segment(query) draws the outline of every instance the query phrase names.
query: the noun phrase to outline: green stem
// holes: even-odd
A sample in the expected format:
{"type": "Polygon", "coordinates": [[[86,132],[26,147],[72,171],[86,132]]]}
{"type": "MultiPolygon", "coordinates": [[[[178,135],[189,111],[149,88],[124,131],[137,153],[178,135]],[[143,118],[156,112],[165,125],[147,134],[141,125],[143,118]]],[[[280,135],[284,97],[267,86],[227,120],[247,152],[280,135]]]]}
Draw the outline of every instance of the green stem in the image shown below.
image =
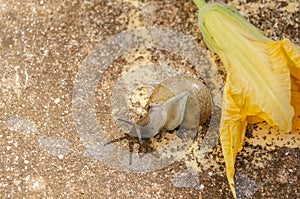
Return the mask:
{"type": "Polygon", "coordinates": [[[196,5],[197,6],[199,10],[206,4],[206,1],[204,0],[193,0],[196,5]]]}

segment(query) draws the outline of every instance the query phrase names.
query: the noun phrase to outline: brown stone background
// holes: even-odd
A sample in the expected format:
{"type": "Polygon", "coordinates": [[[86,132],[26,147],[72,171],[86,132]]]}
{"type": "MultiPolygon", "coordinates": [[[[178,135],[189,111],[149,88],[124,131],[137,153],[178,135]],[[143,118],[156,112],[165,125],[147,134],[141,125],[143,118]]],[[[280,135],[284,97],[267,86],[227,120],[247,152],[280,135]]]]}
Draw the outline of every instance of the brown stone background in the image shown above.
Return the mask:
{"type": "MultiPolygon", "coordinates": [[[[122,172],[108,167],[98,161],[82,156],[85,147],[80,140],[73,123],[72,112],[72,96],[73,82],[79,68],[86,56],[105,39],[123,31],[144,26],[154,26],[171,29],[190,35],[204,47],[200,33],[197,27],[197,9],[191,0],[145,0],[141,1],[127,0],[84,0],[62,1],[50,0],[32,1],[0,0],[0,168],[0,186],[1,198],[169,198],[232,198],[225,176],[225,172],[219,145],[210,155],[212,168],[202,169],[201,161],[197,162],[199,167],[196,173],[190,172],[187,162],[177,162],[164,169],[146,174],[122,172]],[[67,142],[59,155],[51,150],[51,141],[44,140],[39,135],[61,139],[67,142]],[[179,174],[188,176],[197,187],[178,178],[179,174]],[[174,181],[181,183],[189,187],[176,187],[174,181]],[[41,147],[43,140],[50,145],[41,147]]],[[[237,181],[240,182],[241,198],[300,198],[299,134],[283,136],[263,123],[249,126],[244,150],[239,156],[237,162],[237,181]],[[262,139],[256,137],[262,134],[267,136],[262,139]]],[[[277,40],[287,37],[295,43],[300,45],[300,0],[222,0],[221,2],[234,6],[242,12],[249,21],[265,32],[267,36],[277,40]]],[[[209,55],[222,70],[222,65],[216,56],[207,51],[209,55]]],[[[113,80],[108,78],[105,83],[113,80]]]]}

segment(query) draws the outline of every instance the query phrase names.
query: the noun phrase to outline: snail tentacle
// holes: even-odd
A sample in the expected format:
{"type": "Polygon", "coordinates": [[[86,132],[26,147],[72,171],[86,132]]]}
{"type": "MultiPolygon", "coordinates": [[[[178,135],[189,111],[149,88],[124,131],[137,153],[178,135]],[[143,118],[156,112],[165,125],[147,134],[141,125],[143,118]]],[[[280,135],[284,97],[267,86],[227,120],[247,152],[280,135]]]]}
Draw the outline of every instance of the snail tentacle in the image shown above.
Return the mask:
{"type": "Polygon", "coordinates": [[[131,132],[130,130],[130,134],[134,134],[135,131],[137,137],[138,137],[140,144],[142,144],[142,137],[140,129],[139,130],[140,126],[138,124],[132,121],[119,118],[116,119],[123,122],[124,122],[133,126],[131,132]]]}
{"type": "Polygon", "coordinates": [[[143,143],[142,138],[141,132],[140,132],[139,128],[136,128],[136,133],[140,143],[141,145],[143,143]]]}

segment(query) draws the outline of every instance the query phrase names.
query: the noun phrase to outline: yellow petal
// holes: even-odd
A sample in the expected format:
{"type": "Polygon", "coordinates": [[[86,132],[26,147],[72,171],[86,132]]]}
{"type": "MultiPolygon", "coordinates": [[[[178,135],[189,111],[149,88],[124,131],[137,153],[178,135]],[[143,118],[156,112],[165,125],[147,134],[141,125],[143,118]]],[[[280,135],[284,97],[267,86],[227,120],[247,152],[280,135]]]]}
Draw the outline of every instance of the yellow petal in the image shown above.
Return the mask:
{"type": "Polygon", "coordinates": [[[292,43],[287,39],[283,39],[282,41],[270,42],[269,44],[272,48],[277,49],[281,49],[281,56],[284,56],[286,65],[287,65],[290,71],[291,81],[291,104],[294,108],[295,113],[293,119],[292,123],[293,129],[300,129],[300,47],[292,43]]]}
{"type": "Polygon", "coordinates": [[[285,39],[281,41],[275,42],[264,36],[261,31],[248,22],[233,8],[225,5],[217,4],[205,4],[203,0],[194,0],[199,9],[199,15],[200,21],[199,26],[208,47],[219,55],[227,71],[227,78],[225,84],[222,106],[222,111],[220,133],[220,138],[226,166],[227,177],[234,197],[236,197],[234,186],[234,166],[237,153],[242,149],[246,127],[248,119],[260,118],[266,121],[271,125],[275,125],[284,131],[291,131],[293,119],[293,125],[300,123],[298,118],[300,111],[300,63],[300,48],[292,44],[289,40],[285,39]],[[296,114],[294,119],[294,107],[296,114]]]}
{"type": "Polygon", "coordinates": [[[295,113],[294,115],[292,125],[293,123],[293,129],[300,129],[300,47],[295,45],[292,43],[287,39],[283,39],[281,43],[277,45],[281,45],[285,52],[288,60],[287,59],[291,75],[291,84],[292,82],[291,89],[291,104],[294,108],[295,113]]]}
{"type": "MultiPolygon", "coordinates": [[[[290,103],[291,99],[291,81],[288,63],[289,58],[279,45],[277,48],[273,46],[273,42],[268,42],[248,41],[241,51],[248,54],[233,53],[225,50],[219,53],[222,60],[226,60],[224,63],[228,73],[224,91],[220,135],[223,153],[226,165],[227,177],[232,191],[235,196],[234,181],[234,166],[237,153],[242,149],[247,123],[247,117],[257,116],[265,120],[271,125],[276,125],[282,130],[287,131],[291,131],[292,120],[294,113],[293,109],[290,103]],[[253,58],[254,53],[257,58],[253,58]]],[[[233,48],[236,42],[232,42],[233,48]]],[[[300,98],[294,98],[299,100],[300,98]]]]}
{"type": "Polygon", "coordinates": [[[291,84],[290,71],[288,63],[289,58],[279,44],[274,46],[274,42],[247,41],[247,38],[240,37],[239,42],[247,44],[241,48],[237,41],[230,42],[231,47],[226,48],[226,44],[218,44],[223,46],[223,50],[219,52],[219,56],[224,60],[224,64],[228,73],[224,91],[222,113],[220,135],[223,153],[226,165],[227,177],[233,193],[235,196],[234,181],[234,166],[237,153],[241,150],[244,139],[248,116],[257,116],[265,120],[271,125],[277,125],[281,130],[290,131],[292,126],[292,120],[294,113],[293,109],[290,103],[291,99],[291,84]],[[228,48],[236,48],[240,51],[238,53],[228,48]]]}
{"type": "MultiPolygon", "coordinates": [[[[231,9],[229,10],[218,4],[214,4],[205,9],[200,10],[201,20],[201,31],[205,32],[204,37],[209,45],[220,57],[223,62],[228,74],[232,76],[230,84],[233,84],[236,94],[247,96],[251,96],[250,104],[259,106],[262,113],[251,113],[248,115],[253,115],[257,114],[272,125],[277,124],[283,130],[289,131],[291,128],[291,118],[293,114],[293,110],[289,103],[291,98],[290,89],[290,76],[289,69],[286,64],[286,60],[281,58],[282,49],[279,47],[275,49],[269,39],[263,36],[260,31],[254,27],[238,14],[231,9]]],[[[243,103],[241,106],[245,106],[243,103]]]]}
{"type": "Polygon", "coordinates": [[[300,92],[292,91],[292,99],[291,103],[294,108],[295,112],[295,115],[294,115],[292,123],[293,123],[293,129],[298,130],[300,129],[300,92]]]}
{"type": "Polygon", "coordinates": [[[235,198],[236,196],[234,185],[234,166],[237,153],[242,149],[242,145],[244,138],[244,134],[239,132],[244,132],[247,124],[246,115],[242,113],[243,111],[236,103],[236,97],[232,93],[232,89],[229,83],[225,85],[222,107],[222,118],[220,132],[220,138],[222,147],[223,155],[225,160],[226,166],[227,177],[230,187],[235,198]]]}

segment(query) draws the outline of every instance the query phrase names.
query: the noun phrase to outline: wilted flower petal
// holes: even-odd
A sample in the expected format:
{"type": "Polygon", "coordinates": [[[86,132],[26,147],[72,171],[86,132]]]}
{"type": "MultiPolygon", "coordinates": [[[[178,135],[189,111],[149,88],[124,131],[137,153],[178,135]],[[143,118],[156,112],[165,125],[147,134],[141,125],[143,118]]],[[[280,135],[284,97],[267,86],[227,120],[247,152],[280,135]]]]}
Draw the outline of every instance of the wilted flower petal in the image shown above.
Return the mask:
{"type": "Polygon", "coordinates": [[[300,48],[292,43],[287,39],[280,41],[274,41],[264,36],[262,32],[250,23],[236,10],[230,6],[218,4],[207,4],[202,0],[194,0],[199,9],[199,26],[208,47],[219,55],[227,71],[227,78],[225,84],[222,106],[222,111],[220,133],[221,144],[226,166],[227,177],[234,197],[236,197],[234,186],[234,166],[237,154],[242,148],[249,117],[258,117],[268,122],[269,125],[276,126],[283,131],[291,131],[293,124],[299,126],[299,121],[294,115],[298,116],[300,112],[300,48]]]}

